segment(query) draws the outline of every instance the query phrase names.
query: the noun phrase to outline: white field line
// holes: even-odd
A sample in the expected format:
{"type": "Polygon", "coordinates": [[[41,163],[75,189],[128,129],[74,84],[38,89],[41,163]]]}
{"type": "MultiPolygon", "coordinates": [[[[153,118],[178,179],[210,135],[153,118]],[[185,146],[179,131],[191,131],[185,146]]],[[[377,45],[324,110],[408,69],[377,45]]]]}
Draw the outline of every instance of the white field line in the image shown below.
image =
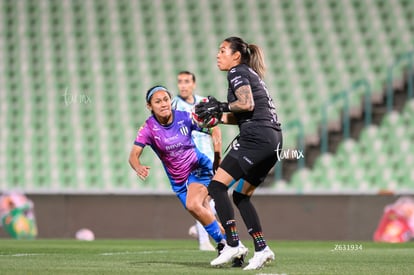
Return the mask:
{"type": "MultiPolygon", "coordinates": [[[[164,254],[169,253],[174,251],[172,250],[153,250],[151,251],[142,251],[132,252],[128,251],[120,252],[107,252],[101,253],[98,255],[107,256],[121,255],[136,254],[164,254]]],[[[194,252],[194,250],[180,250],[180,252],[194,252]]]]}
{"type": "Polygon", "coordinates": [[[18,257],[25,257],[32,256],[47,255],[43,253],[19,253],[17,254],[0,254],[0,258],[1,256],[5,257],[3,256],[18,257]]]}
{"type": "MultiPolygon", "coordinates": [[[[154,250],[150,251],[139,251],[133,252],[129,251],[117,252],[108,252],[100,253],[97,255],[106,256],[127,255],[132,255],[137,254],[135,255],[144,254],[164,254],[169,253],[174,251],[171,250],[154,250]]],[[[0,254],[0,257],[27,257],[32,256],[47,255],[49,254],[41,253],[19,253],[15,254],[0,254]]],[[[180,252],[192,252],[195,250],[180,250],[180,252]]]]}

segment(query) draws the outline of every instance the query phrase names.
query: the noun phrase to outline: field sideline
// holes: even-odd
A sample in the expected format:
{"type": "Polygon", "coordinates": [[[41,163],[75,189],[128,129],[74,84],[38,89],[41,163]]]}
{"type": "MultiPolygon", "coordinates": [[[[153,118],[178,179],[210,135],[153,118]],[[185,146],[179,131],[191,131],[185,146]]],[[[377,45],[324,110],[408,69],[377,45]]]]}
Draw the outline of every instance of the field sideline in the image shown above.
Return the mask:
{"type": "MultiPolygon", "coordinates": [[[[393,274],[414,274],[414,243],[396,244],[384,244],[368,242],[320,241],[267,241],[276,253],[276,260],[261,270],[253,271],[243,271],[239,268],[224,267],[220,268],[212,268],[208,263],[216,256],[215,252],[199,252],[196,240],[98,240],[90,242],[71,240],[58,240],[42,239],[30,241],[0,239],[0,274],[172,274],[284,274],[288,275],[299,274],[393,274]]],[[[253,255],[253,249],[250,240],[244,240],[245,245],[250,249],[248,259],[253,255]]]]}

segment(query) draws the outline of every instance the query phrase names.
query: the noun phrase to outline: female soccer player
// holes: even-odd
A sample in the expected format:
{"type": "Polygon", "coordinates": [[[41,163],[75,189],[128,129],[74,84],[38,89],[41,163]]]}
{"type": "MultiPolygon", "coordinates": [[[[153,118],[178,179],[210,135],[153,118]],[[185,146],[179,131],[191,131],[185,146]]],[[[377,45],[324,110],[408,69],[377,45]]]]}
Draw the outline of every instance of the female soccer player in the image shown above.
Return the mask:
{"type": "Polygon", "coordinates": [[[233,201],[238,208],[249,233],[253,239],[255,249],[255,253],[244,270],[252,270],[261,268],[265,263],[274,259],[274,253],[267,245],[262,233],[262,229],[258,215],[250,199],[255,190],[264,180],[269,171],[275,164],[277,160],[277,151],[282,149],[282,133],[273,102],[263,81],[265,71],[264,60],[262,51],[258,46],[247,43],[238,37],[229,37],[221,43],[217,57],[217,66],[222,71],[227,71],[228,87],[227,102],[219,102],[212,96],[208,102],[202,102],[197,105],[195,110],[198,116],[203,119],[213,115],[222,114],[222,122],[226,124],[238,124],[240,132],[238,139],[232,143],[232,148],[224,158],[208,187],[209,193],[215,201],[216,210],[226,233],[227,243],[219,256],[210,263],[214,266],[221,265],[230,261],[235,257],[246,253],[246,248],[240,244],[232,205],[227,193],[228,187],[233,181],[243,178],[242,186],[237,186],[232,195],[233,201]]]}
{"type": "Polygon", "coordinates": [[[155,86],[148,90],[146,96],[147,108],[153,113],[139,130],[129,157],[129,163],[139,177],[144,180],[149,174],[150,167],[141,164],[140,159],[143,149],[146,145],[150,145],[162,162],[173,190],[185,208],[191,215],[202,223],[205,229],[209,234],[217,243],[225,243],[225,237],[221,231],[220,226],[212,212],[209,203],[207,199],[208,193],[207,187],[213,174],[212,165],[212,161],[197,149],[191,137],[191,132],[195,130],[200,131],[204,131],[191,121],[190,113],[184,111],[172,110],[170,93],[164,86],[155,86]]]}
{"type": "MultiPolygon", "coordinates": [[[[185,71],[180,71],[177,75],[177,85],[179,93],[172,100],[173,109],[184,111],[191,112],[195,105],[205,97],[200,96],[195,93],[196,85],[196,78],[193,72],[185,71]]],[[[213,170],[216,171],[221,160],[221,151],[222,147],[221,140],[221,132],[219,126],[213,130],[212,135],[197,131],[192,131],[192,137],[196,146],[200,151],[202,153],[209,157],[212,162],[213,160],[213,170]]],[[[207,251],[215,251],[215,247],[210,243],[209,236],[200,222],[196,219],[196,223],[190,228],[189,233],[195,227],[199,243],[199,249],[207,251]]],[[[214,215],[216,213],[214,207],[214,201],[210,199],[209,202],[214,215]]]]}

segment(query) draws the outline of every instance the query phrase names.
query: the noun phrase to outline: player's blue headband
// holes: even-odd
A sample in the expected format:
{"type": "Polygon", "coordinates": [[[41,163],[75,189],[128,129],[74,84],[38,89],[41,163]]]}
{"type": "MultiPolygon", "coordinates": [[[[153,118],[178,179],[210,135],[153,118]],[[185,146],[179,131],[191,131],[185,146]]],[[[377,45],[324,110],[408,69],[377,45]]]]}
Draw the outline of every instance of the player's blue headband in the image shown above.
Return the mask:
{"type": "Polygon", "coordinates": [[[164,91],[168,93],[170,97],[170,93],[169,92],[165,87],[161,86],[156,86],[152,88],[147,94],[146,99],[147,103],[149,103],[152,96],[155,92],[160,91],[164,91]]]}

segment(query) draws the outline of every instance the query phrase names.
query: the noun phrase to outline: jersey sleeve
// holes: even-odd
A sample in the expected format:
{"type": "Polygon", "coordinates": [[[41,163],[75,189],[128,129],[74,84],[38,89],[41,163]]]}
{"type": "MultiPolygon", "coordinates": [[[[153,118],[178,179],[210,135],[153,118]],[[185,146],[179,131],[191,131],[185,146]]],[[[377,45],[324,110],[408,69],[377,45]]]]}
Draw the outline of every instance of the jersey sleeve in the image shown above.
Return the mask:
{"type": "Polygon", "coordinates": [[[228,79],[230,84],[230,88],[234,91],[240,87],[242,86],[249,85],[250,85],[250,81],[248,76],[248,72],[244,70],[244,68],[239,66],[231,69],[228,74],[228,79]]]}
{"type": "Polygon", "coordinates": [[[171,103],[172,107],[172,109],[177,110],[178,106],[178,100],[179,100],[178,96],[176,96],[172,99],[171,103]]]}
{"type": "Polygon", "coordinates": [[[149,128],[147,125],[147,123],[143,123],[145,124],[139,128],[134,144],[141,147],[145,147],[146,145],[150,145],[152,144],[150,132],[149,128]]]}

